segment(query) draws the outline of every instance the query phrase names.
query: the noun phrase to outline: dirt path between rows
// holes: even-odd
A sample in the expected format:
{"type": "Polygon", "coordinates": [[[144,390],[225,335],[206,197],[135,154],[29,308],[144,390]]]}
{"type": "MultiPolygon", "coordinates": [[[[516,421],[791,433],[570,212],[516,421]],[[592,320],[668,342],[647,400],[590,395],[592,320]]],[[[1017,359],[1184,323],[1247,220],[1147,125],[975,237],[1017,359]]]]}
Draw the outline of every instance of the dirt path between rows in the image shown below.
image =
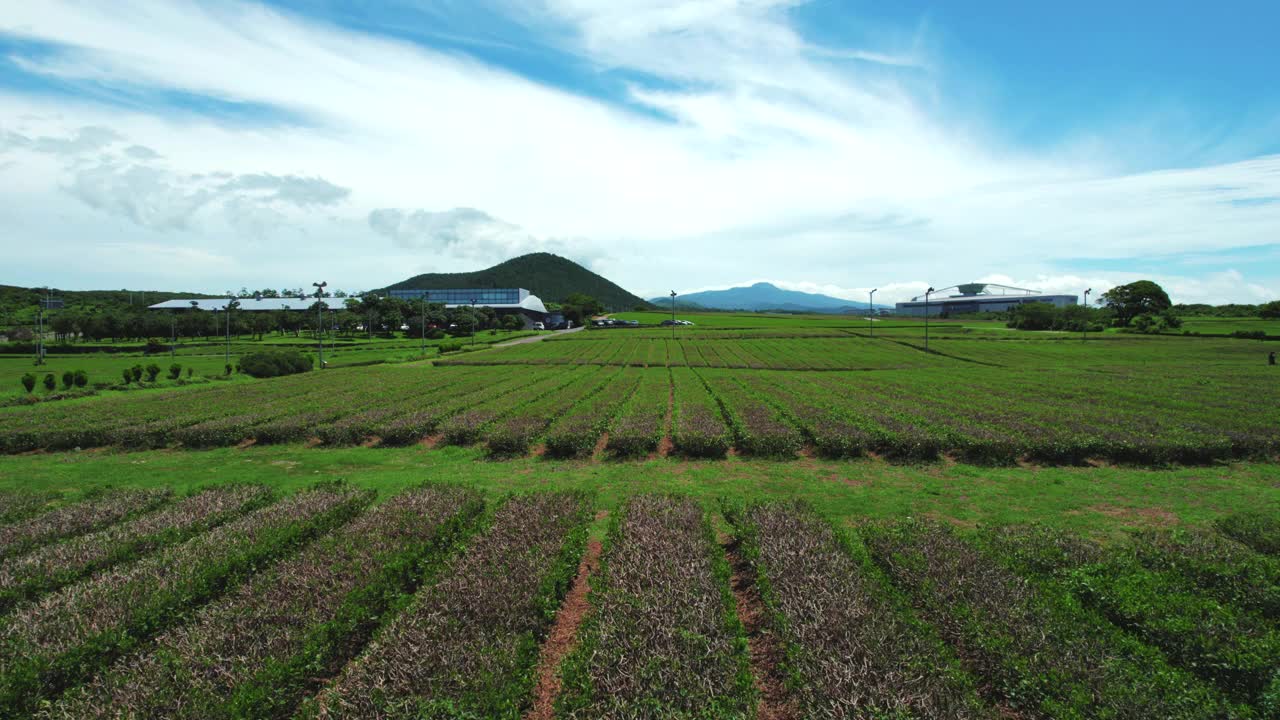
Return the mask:
{"type": "Polygon", "coordinates": [[[729,537],[722,537],[721,542],[731,568],[731,588],[735,601],[738,618],[744,627],[748,643],[750,668],[760,699],[756,716],[757,720],[794,720],[800,716],[787,696],[782,667],[786,657],[779,638],[768,627],[766,611],[755,580],[754,571],[742,556],[737,542],[729,537]]]}
{"type": "Polygon", "coordinates": [[[534,701],[531,710],[525,714],[524,720],[552,720],[554,716],[554,705],[561,689],[560,666],[564,658],[576,645],[578,630],[589,608],[588,594],[590,578],[597,570],[602,549],[601,542],[593,539],[588,542],[586,552],[580,563],[574,582],[556,615],[554,623],[541,648],[537,672],[538,681],[534,693],[534,701]]]}

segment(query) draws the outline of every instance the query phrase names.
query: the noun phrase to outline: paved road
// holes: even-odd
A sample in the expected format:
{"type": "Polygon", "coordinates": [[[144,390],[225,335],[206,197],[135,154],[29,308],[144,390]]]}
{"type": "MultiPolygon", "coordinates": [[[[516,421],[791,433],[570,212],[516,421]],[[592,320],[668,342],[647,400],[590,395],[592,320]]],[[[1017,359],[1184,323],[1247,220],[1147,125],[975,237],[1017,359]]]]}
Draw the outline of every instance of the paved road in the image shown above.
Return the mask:
{"type": "Polygon", "coordinates": [[[548,335],[543,335],[529,336],[493,345],[493,347],[505,347],[541,341],[547,338],[570,333],[578,332],[584,329],[584,325],[566,330],[555,331],[548,335]]]}

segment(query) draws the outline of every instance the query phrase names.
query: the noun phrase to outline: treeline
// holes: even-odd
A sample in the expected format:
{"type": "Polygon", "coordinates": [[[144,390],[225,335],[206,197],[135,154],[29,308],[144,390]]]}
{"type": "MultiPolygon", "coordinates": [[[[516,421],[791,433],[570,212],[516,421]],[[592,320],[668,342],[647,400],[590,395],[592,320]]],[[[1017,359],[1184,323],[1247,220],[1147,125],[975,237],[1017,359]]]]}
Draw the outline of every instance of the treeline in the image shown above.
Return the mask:
{"type": "MultiPolygon", "coordinates": [[[[446,334],[461,335],[491,329],[521,329],[523,318],[513,315],[501,315],[487,307],[462,307],[446,309],[443,305],[414,303],[392,298],[346,298],[344,307],[326,309],[314,301],[307,310],[279,311],[244,311],[232,306],[230,314],[220,311],[164,311],[140,309],[58,309],[45,315],[45,329],[55,343],[71,343],[83,341],[143,341],[154,338],[209,339],[226,336],[262,338],[269,335],[294,336],[308,335],[387,337],[405,333],[407,337],[420,337],[425,319],[427,336],[437,338],[446,334]]],[[[30,327],[18,327],[8,332],[11,341],[29,342],[35,337],[30,327]]]]}

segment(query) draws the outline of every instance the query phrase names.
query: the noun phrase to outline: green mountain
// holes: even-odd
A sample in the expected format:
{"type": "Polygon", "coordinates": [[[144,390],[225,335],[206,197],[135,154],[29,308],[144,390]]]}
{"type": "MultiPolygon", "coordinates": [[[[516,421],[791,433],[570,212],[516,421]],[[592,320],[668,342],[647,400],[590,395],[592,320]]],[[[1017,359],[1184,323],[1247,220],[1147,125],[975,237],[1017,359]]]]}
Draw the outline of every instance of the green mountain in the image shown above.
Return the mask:
{"type": "Polygon", "coordinates": [[[385,289],[422,289],[518,287],[527,289],[545,302],[561,303],[572,293],[581,293],[596,298],[610,311],[630,310],[638,306],[649,306],[646,301],[605,278],[569,260],[550,253],[533,253],[514,258],[489,268],[475,272],[422,274],[389,286],[385,289]]]}

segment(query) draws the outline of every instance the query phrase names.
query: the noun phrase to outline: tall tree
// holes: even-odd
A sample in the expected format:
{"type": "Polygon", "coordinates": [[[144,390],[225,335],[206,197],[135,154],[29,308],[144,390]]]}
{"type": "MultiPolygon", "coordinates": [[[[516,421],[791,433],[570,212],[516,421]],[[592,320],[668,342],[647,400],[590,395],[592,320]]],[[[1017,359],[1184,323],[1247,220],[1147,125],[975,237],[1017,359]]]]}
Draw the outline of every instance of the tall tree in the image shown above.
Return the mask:
{"type": "Polygon", "coordinates": [[[1153,315],[1161,313],[1171,308],[1172,304],[1167,294],[1161,286],[1151,280],[1142,280],[1115,287],[1101,295],[1101,298],[1115,314],[1117,326],[1128,326],[1134,317],[1141,315],[1153,315]]]}

